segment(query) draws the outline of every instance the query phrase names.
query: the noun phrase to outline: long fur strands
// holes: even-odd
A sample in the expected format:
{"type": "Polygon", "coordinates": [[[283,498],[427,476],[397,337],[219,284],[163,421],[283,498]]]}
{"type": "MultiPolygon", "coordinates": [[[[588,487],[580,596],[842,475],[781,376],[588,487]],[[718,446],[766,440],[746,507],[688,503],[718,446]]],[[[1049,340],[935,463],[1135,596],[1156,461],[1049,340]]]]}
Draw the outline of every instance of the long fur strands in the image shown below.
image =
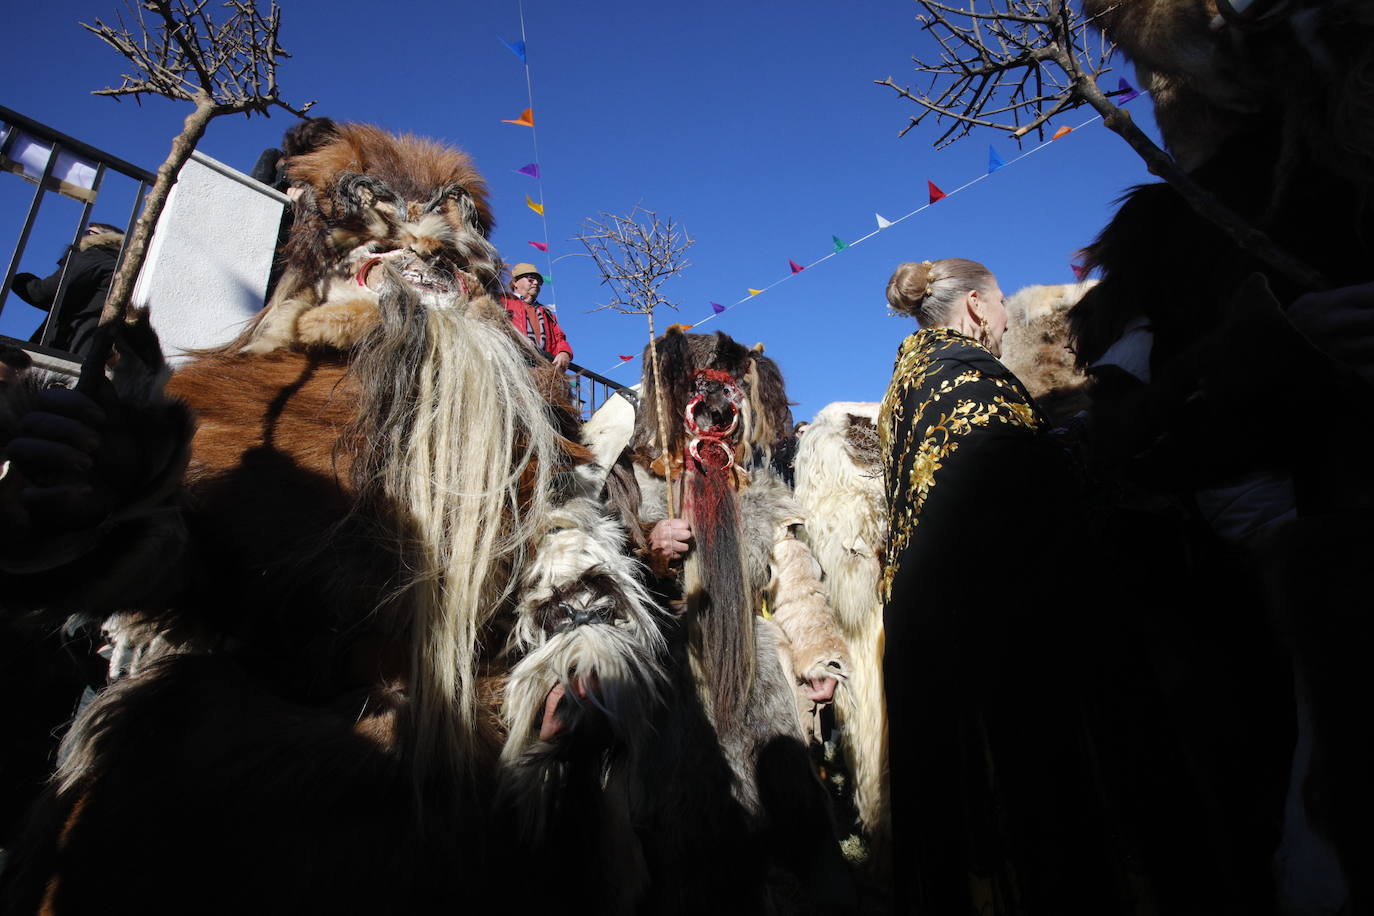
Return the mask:
{"type": "Polygon", "coordinates": [[[887,795],[887,729],[882,679],[883,625],[878,585],[881,570],[878,556],[886,526],[884,487],[876,438],[870,434],[878,413],[877,403],[836,402],[822,409],[801,439],[796,460],[796,495],[807,515],[806,533],[815,556],[824,570],[824,583],[838,623],[848,644],[852,666],[845,690],[836,692],[837,714],[846,734],[845,746],[854,778],[855,802],[862,824],[876,842],[886,830],[887,795]]]}
{"type": "Polygon", "coordinates": [[[731,470],[721,469],[687,470],[687,513],[697,544],[684,563],[684,587],[689,613],[699,632],[701,647],[700,655],[713,721],[719,730],[729,730],[738,722],[754,678],[754,609],[744,576],[738,498],[731,484],[731,470]]]}
{"type": "Polygon", "coordinates": [[[354,367],[365,393],[356,440],[370,444],[354,465],[361,506],[388,517],[388,506],[405,506],[403,542],[398,545],[408,580],[398,584],[411,616],[416,778],[419,789],[429,780],[461,778],[478,729],[477,690],[479,629],[511,596],[516,580],[510,572],[521,567],[549,512],[548,497],[559,454],[556,436],[518,349],[511,346],[503,311],[484,298],[427,306],[404,284],[392,278],[383,289],[382,324],[361,349],[354,367]]]}

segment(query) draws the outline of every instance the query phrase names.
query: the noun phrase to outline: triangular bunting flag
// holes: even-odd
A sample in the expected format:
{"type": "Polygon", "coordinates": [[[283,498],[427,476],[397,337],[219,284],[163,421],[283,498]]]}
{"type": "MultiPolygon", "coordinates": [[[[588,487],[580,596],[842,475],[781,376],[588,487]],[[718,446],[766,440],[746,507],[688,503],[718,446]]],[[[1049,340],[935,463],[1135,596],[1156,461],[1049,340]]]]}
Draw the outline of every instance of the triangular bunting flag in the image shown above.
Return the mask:
{"type": "Polygon", "coordinates": [[[714,314],[718,314],[722,313],[726,310],[726,306],[715,302],[710,302],[710,304],[714,314]]]}
{"type": "Polygon", "coordinates": [[[516,56],[521,60],[522,64],[527,63],[526,44],[524,41],[508,42],[501,38],[502,43],[516,56]]]}
{"type": "Polygon", "coordinates": [[[502,119],[502,123],[510,123],[521,126],[534,127],[532,108],[528,108],[523,111],[518,119],[502,119]]]}
{"type": "Polygon", "coordinates": [[[988,149],[988,162],[987,173],[990,174],[999,169],[1005,166],[1005,162],[993,147],[990,145],[988,149]]]}
{"type": "Polygon", "coordinates": [[[541,274],[542,285],[546,287],[551,286],[551,278],[547,275],[541,274]]]}
{"type": "Polygon", "coordinates": [[[933,204],[946,197],[946,193],[937,187],[933,182],[928,180],[929,204],[933,204]]]}
{"type": "Polygon", "coordinates": [[[754,296],[759,294],[763,292],[763,289],[758,289],[748,288],[748,292],[750,296],[754,296]]]}
{"type": "Polygon", "coordinates": [[[1050,140],[1057,140],[1071,132],[1072,128],[1066,125],[1060,127],[1054,134],[1050,140]]]}
{"type": "Polygon", "coordinates": [[[632,355],[618,355],[618,357],[622,362],[626,362],[630,361],[635,357],[632,355]]]}
{"type": "Polygon", "coordinates": [[[874,213],[879,231],[894,225],[894,223],[886,219],[880,214],[874,213]]]}
{"type": "Polygon", "coordinates": [[[794,261],[789,259],[789,266],[792,274],[796,274],[801,272],[806,268],[794,261]]]}
{"type": "Polygon", "coordinates": [[[544,205],[541,203],[537,203],[532,200],[529,195],[526,195],[526,201],[529,209],[542,216],[544,215],[544,205]]]}
{"type": "Polygon", "coordinates": [[[536,179],[540,178],[540,171],[538,163],[530,163],[516,170],[516,172],[536,179]]]}
{"type": "Polygon", "coordinates": [[[548,244],[540,241],[528,241],[528,244],[542,252],[548,252],[549,248],[548,244]]]}
{"type": "Polygon", "coordinates": [[[1085,267],[1078,264],[1070,264],[1071,268],[1075,277],[1078,282],[1082,282],[1086,277],[1089,270],[1085,267]]]}
{"type": "Polygon", "coordinates": [[[1119,106],[1127,103],[1137,97],[1140,93],[1125,79],[1121,78],[1118,83],[1118,90],[1113,100],[1119,106]]]}
{"type": "Polygon", "coordinates": [[[839,252],[844,250],[849,247],[847,243],[843,242],[838,236],[832,236],[832,238],[834,249],[834,251],[839,252]]]}

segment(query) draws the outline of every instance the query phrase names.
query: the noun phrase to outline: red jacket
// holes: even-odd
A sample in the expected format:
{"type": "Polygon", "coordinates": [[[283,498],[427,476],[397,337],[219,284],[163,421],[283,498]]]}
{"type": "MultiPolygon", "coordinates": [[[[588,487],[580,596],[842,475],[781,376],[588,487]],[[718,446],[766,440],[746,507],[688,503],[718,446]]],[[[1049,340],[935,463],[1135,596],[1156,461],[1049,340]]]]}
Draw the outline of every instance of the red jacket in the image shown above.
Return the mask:
{"type": "Polygon", "coordinates": [[[532,323],[528,318],[525,302],[517,298],[505,296],[503,302],[517,331],[525,335],[537,349],[551,358],[564,351],[571,361],[573,351],[553,312],[535,302],[534,307],[538,317],[532,323]]]}

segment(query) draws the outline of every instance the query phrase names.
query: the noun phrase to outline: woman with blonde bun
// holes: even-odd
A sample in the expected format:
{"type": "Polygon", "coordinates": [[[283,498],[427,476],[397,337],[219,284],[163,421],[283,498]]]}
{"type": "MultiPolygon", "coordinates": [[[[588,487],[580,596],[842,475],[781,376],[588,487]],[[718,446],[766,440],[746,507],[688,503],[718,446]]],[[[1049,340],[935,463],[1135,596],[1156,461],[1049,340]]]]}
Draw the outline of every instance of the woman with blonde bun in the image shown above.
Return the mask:
{"type": "Polygon", "coordinates": [[[1043,434],[1046,421],[1020,381],[997,358],[1008,315],[994,274],[976,261],[954,258],[900,264],[886,286],[892,310],[915,318],[919,327],[902,342],[878,421],[890,515],[882,582],[885,636],[884,674],[889,726],[895,912],[963,916],[967,914],[1109,914],[1129,893],[1114,885],[1113,843],[1108,839],[1081,713],[1085,680],[1077,670],[1083,629],[1062,594],[1050,588],[1050,561],[1074,550],[1078,498],[1068,463],[1043,434]]]}

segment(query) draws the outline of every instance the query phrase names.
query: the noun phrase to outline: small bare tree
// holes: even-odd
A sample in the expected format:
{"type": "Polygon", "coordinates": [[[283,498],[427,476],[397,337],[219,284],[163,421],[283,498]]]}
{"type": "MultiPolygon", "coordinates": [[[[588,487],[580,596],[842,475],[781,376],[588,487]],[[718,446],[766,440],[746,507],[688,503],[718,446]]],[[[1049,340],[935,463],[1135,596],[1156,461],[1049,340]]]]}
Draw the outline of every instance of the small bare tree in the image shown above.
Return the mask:
{"type": "Polygon", "coordinates": [[[1034,131],[1039,137],[1054,117],[1087,104],[1101,115],[1106,126],[1123,138],[1144,161],[1150,171],[1171,184],[1195,211],[1223,229],[1241,246],[1293,280],[1314,289],[1327,286],[1322,277],[1200,186],[1168,153],[1153,142],[1111,98],[1119,93],[1103,91],[1097,82],[1109,69],[1115,46],[1068,0],[969,0],[961,7],[933,0],[915,0],[923,12],[918,19],[939,45],[938,59],[913,58],[917,71],[930,77],[924,91],[896,84],[892,77],[877,81],[923,109],[910,119],[901,136],[930,117],[947,126],[934,143],[939,148],[968,135],[976,126],[1007,132],[1018,141],[1034,131]]]}
{"type": "MultiPolygon", "coordinates": [[[[656,396],[661,455],[668,461],[666,415],[663,406],[654,317],[656,308],[663,306],[676,310],[677,305],[667,300],[660,291],[663,283],[689,266],[685,253],[695,241],[673,219],[660,219],[656,213],[636,205],[627,215],[621,216],[603,211],[596,217],[587,218],[575,239],[583,244],[594,261],[601,276],[601,284],[610,287],[612,298],[592,311],[609,309],[624,314],[644,315],[647,319],[650,361],[656,396]]],[[[670,469],[666,474],[668,483],[667,504],[670,517],[675,515],[672,491],[672,475],[670,469]]]]}
{"type": "Polygon", "coordinates": [[[273,106],[302,117],[314,102],[296,108],[279,99],[276,72],[279,59],[289,57],[278,41],[280,12],[274,0],[265,14],[258,9],[257,0],[230,0],[221,4],[228,14],[220,24],[211,16],[209,0],[125,0],[131,24],[119,13],[113,26],[100,21],[81,25],[129,60],[133,71],[122,75],[122,85],[93,92],[118,99],[129,96],[140,102],[144,94],[191,102],[194,106],[160,168],[111,286],[101,321],[126,316],[136,279],[146,258],[147,246],[178,175],[214,117],[240,113],[269,115],[273,106]]]}

